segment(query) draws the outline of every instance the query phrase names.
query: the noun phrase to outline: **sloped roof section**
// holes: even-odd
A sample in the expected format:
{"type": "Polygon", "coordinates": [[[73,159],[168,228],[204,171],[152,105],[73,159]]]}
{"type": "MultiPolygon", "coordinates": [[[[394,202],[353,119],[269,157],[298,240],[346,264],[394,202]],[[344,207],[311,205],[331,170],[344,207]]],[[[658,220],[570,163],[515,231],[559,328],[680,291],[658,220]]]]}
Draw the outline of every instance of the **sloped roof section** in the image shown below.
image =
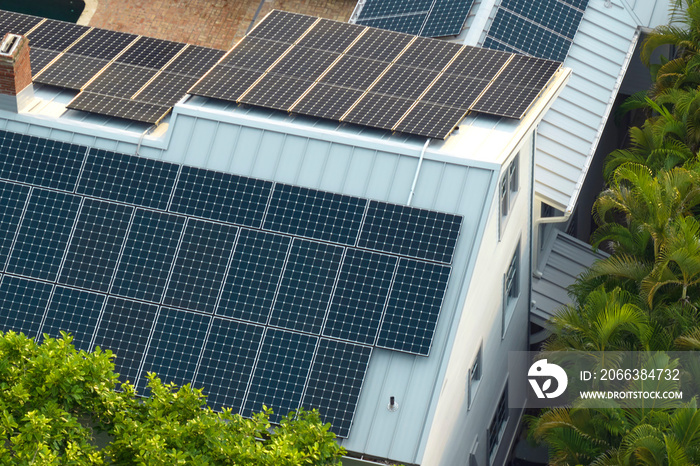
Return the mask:
{"type": "Polygon", "coordinates": [[[572,302],[567,293],[567,288],[574,283],[577,277],[597,260],[605,258],[606,254],[599,252],[594,252],[589,245],[560,231],[554,237],[550,248],[546,253],[544,269],[541,278],[533,280],[533,287],[532,298],[534,306],[531,312],[531,321],[542,326],[564,306],[572,302]]]}
{"type": "Polygon", "coordinates": [[[572,76],[568,84],[545,116],[539,127],[536,156],[535,189],[537,196],[561,211],[572,211],[574,207],[616,96],[639,37],[638,21],[627,5],[618,0],[613,0],[607,7],[604,1],[590,1],[564,65],[572,70],[572,76]]]}

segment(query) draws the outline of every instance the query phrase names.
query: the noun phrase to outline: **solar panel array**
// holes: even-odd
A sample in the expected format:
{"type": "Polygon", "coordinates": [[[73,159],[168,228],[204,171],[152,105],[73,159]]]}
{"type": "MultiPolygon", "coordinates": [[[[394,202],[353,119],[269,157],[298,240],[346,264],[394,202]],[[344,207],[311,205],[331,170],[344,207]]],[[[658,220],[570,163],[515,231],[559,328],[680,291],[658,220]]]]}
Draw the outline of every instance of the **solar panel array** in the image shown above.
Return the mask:
{"type": "Polygon", "coordinates": [[[427,37],[435,37],[459,34],[474,2],[473,0],[419,0],[410,2],[395,0],[365,0],[362,4],[362,8],[356,20],[357,24],[427,37]]]}
{"type": "Polygon", "coordinates": [[[520,119],[560,66],[557,62],[532,58],[521,59],[513,54],[467,46],[280,11],[273,11],[190,90],[192,94],[423,136],[445,139],[468,111],[473,111],[520,119]]]}
{"type": "Polygon", "coordinates": [[[159,122],[186,93],[189,88],[224,55],[224,51],[85,26],[49,19],[0,10],[0,33],[26,34],[30,41],[30,60],[34,82],[81,91],[68,107],[74,109],[154,124],[159,122]]]}
{"type": "Polygon", "coordinates": [[[564,61],[588,4],[588,0],[544,0],[535,2],[528,0],[502,0],[494,19],[487,33],[484,46],[493,49],[525,54],[541,58],[559,61],[564,61]]]}
{"type": "Polygon", "coordinates": [[[114,351],[121,380],[134,380],[138,391],[145,394],[145,372],[155,371],[165,380],[202,386],[212,408],[229,407],[245,416],[267,404],[281,415],[300,406],[317,408],[340,436],[348,434],[372,349],[376,347],[428,356],[445,292],[462,217],[454,215],[179,165],[34,137],[0,131],[0,294],[0,331],[17,330],[36,338],[45,333],[56,338],[62,330],[73,334],[77,348],[89,350],[97,346],[114,351]]]}

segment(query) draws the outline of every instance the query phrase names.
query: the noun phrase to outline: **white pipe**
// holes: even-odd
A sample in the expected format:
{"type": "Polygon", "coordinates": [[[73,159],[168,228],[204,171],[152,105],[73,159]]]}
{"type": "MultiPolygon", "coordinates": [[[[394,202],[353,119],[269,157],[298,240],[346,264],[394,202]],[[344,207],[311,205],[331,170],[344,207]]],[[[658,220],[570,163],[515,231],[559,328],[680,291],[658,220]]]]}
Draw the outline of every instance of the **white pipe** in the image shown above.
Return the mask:
{"type": "Polygon", "coordinates": [[[410,206],[414,194],[418,179],[424,157],[425,153],[427,149],[431,139],[429,137],[425,143],[421,151],[418,164],[416,170],[415,174],[407,202],[407,206],[410,206]]]}

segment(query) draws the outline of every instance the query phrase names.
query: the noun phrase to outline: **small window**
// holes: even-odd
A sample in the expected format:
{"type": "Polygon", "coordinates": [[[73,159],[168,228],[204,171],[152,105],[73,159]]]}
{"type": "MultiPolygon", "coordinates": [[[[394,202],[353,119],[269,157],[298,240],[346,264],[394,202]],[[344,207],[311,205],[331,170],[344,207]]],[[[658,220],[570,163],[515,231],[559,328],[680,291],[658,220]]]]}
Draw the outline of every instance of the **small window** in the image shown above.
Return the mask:
{"type": "Polygon", "coordinates": [[[489,462],[492,463],[495,459],[497,451],[508,421],[509,416],[508,405],[508,385],[507,382],[497,405],[496,410],[487,431],[488,443],[488,452],[489,462]]]}
{"type": "Polygon", "coordinates": [[[469,406],[471,406],[481,379],[482,367],[482,347],[480,346],[476,357],[469,371],[468,395],[469,397],[469,406]]]}
{"type": "Polygon", "coordinates": [[[474,444],[469,455],[469,463],[468,461],[469,466],[479,466],[478,457],[477,458],[478,444],[478,439],[476,440],[474,444]]]}
{"type": "Polygon", "coordinates": [[[509,265],[504,277],[503,304],[503,335],[504,335],[514,311],[520,294],[520,245],[518,244],[509,265]]]}
{"type": "Polygon", "coordinates": [[[499,191],[500,203],[501,231],[505,224],[507,217],[511,211],[512,205],[516,197],[517,192],[519,188],[519,155],[516,155],[504,172],[500,182],[499,191]]]}

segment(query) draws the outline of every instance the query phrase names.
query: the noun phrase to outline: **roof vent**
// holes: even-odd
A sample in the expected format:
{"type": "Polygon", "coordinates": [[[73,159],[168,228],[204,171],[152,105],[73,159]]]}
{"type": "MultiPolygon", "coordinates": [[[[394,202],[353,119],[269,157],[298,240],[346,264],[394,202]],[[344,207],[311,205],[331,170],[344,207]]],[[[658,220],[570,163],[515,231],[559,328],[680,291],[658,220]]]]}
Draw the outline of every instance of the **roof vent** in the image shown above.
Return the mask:
{"type": "Polygon", "coordinates": [[[33,100],[33,91],[28,39],[20,35],[7,33],[0,44],[0,109],[18,112],[27,107],[33,100]]]}

